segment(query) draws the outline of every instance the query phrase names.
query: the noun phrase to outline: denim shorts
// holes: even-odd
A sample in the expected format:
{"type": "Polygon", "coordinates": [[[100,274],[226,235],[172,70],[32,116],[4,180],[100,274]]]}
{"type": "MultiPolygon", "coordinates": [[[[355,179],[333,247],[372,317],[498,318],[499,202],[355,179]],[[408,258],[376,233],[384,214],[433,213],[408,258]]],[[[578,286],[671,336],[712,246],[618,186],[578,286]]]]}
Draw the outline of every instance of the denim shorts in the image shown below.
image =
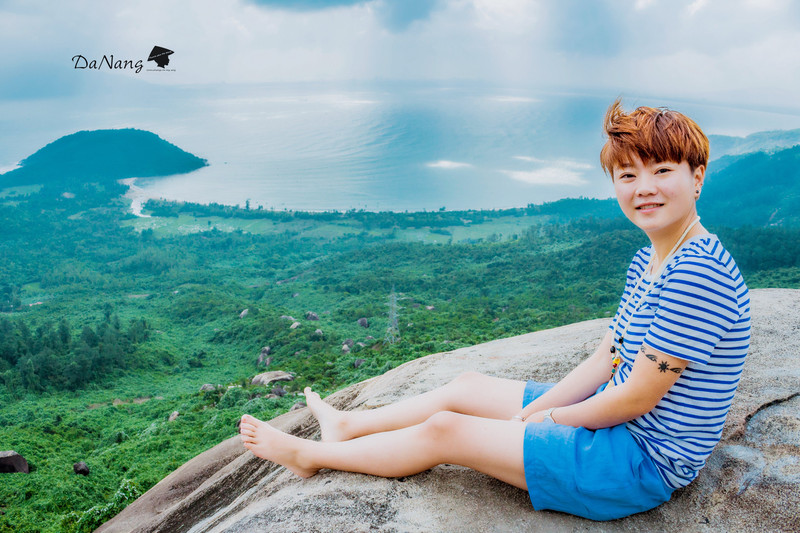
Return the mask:
{"type": "MultiPolygon", "coordinates": [[[[527,424],[524,439],[524,457],[525,477],[531,501],[535,510],[555,510],[595,520],[611,520],[649,510],[669,500],[673,489],[667,486],[649,455],[638,445],[624,424],[599,430],[573,427],[547,421],[527,424]]],[[[555,385],[528,381],[523,398],[523,407],[555,385]]],[[[603,391],[604,385],[595,393],[603,391]]]]}

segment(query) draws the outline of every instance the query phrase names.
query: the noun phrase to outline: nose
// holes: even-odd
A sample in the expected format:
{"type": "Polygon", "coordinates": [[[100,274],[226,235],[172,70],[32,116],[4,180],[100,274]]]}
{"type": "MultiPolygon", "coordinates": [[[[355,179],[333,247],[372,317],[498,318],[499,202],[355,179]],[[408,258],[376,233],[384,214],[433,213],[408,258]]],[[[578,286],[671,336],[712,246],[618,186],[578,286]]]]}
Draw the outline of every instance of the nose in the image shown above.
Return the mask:
{"type": "Polygon", "coordinates": [[[647,196],[655,194],[657,191],[656,177],[647,172],[643,172],[639,177],[637,181],[636,194],[638,196],[647,196]]]}

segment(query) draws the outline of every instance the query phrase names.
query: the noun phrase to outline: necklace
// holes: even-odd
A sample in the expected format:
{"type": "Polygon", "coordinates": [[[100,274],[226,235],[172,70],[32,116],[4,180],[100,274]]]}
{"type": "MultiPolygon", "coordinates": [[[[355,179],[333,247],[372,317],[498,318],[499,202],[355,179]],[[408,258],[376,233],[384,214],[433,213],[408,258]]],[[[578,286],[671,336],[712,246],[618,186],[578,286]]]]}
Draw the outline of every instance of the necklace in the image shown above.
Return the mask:
{"type": "MultiPolygon", "coordinates": [[[[616,336],[619,320],[625,313],[638,290],[640,285],[644,279],[647,272],[651,269],[656,254],[655,247],[646,266],[644,271],[637,281],[628,299],[619,314],[615,316],[612,322],[612,329],[613,333],[612,337],[613,343],[610,349],[612,357],[612,367],[611,378],[612,380],[621,362],[621,352],[624,342],[624,337],[630,325],[633,313],[622,331],[617,338],[616,336]]],[[[657,273],[652,277],[644,293],[639,300],[640,304],[663,274],[670,258],[677,250],[693,227],[701,220],[698,215],[693,222],[688,226],[667,255],[662,261],[657,273]]]]}

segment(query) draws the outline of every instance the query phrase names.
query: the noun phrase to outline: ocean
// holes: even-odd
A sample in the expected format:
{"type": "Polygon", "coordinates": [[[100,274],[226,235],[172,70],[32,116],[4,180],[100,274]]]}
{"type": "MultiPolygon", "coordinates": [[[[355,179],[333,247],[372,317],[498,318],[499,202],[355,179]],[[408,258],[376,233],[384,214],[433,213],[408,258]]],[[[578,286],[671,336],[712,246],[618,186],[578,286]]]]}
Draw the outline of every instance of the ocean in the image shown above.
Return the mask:
{"type": "MultiPolygon", "coordinates": [[[[598,164],[603,114],[616,94],[576,94],[461,84],[388,84],[354,85],[317,83],[186,87],[137,85],[65,96],[54,100],[0,101],[0,172],[12,168],[22,159],[61,136],[80,130],[131,127],[152,131],[181,148],[208,160],[209,166],[189,174],[136,180],[137,194],[143,197],[281,209],[321,211],[355,209],[405,211],[508,208],[572,197],[611,197],[611,185],[598,164]]],[[[800,116],[768,110],[730,108],[709,103],[682,102],[626,96],[625,105],[666,105],[694,117],[708,134],[745,135],[756,131],[800,128],[800,116]]]]}

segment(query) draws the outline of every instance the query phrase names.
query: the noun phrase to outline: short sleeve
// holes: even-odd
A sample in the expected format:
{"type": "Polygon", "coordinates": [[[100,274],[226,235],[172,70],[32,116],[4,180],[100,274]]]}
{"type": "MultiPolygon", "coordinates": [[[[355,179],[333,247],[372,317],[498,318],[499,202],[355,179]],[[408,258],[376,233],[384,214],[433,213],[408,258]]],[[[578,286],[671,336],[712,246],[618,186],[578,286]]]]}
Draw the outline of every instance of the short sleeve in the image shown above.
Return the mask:
{"type": "Polygon", "coordinates": [[[647,345],[668,355],[700,364],[708,363],[712,353],[721,340],[733,327],[739,319],[739,310],[735,283],[727,269],[714,258],[706,256],[685,256],[665,273],[654,316],[643,342],[647,345]]]}

